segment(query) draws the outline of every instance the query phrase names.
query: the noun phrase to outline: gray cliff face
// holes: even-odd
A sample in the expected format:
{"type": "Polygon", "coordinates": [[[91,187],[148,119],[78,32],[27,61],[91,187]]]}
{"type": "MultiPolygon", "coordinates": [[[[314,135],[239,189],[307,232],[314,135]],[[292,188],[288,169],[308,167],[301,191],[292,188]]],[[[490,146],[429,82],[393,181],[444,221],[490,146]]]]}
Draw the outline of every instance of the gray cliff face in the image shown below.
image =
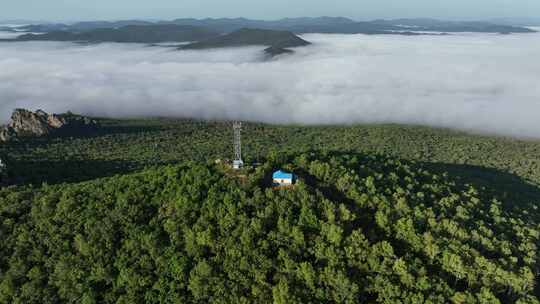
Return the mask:
{"type": "Polygon", "coordinates": [[[22,137],[39,137],[60,134],[66,132],[87,131],[97,128],[97,122],[87,117],[76,115],[70,113],[64,114],[49,114],[41,110],[34,112],[23,109],[15,109],[11,118],[11,123],[6,126],[0,128],[0,141],[5,142],[15,140],[22,137]]]}
{"type": "Polygon", "coordinates": [[[6,126],[0,128],[0,142],[6,142],[16,138],[17,135],[12,128],[6,126]]]}
{"type": "Polygon", "coordinates": [[[12,115],[12,122],[9,126],[14,129],[16,134],[23,136],[29,135],[38,136],[43,136],[49,134],[52,128],[48,123],[48,114],[40,110],[34,113],[33,112],[21,109],[19,109],[14,111],[12,115]]]}

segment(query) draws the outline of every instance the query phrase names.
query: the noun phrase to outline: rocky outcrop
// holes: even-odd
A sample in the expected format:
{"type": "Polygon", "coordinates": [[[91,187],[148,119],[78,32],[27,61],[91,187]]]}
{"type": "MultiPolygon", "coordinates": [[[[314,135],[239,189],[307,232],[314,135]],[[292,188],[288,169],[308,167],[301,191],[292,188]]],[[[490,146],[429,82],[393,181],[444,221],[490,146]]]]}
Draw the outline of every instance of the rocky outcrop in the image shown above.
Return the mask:
{"type": "Polygon", "coordinates": [[[90,131],[95,129],[99,126],[96,121],[86,117],[70,113],[62,114],[49,114],[41,110],[34,112],[23,109],[16,109],[13,113],[11,119],[11,123],[6,126],[0,128],[0,141],[11,141],[23,137],[37,137],[72,133],[90,131]]]}
{"type": "Polygon", "coordinates": [[[0,127],[0,142],[4,142],[9,141],[17,137],[17,135],[13,129],[7,126],[3,126],[5,127],[0,127]]]}

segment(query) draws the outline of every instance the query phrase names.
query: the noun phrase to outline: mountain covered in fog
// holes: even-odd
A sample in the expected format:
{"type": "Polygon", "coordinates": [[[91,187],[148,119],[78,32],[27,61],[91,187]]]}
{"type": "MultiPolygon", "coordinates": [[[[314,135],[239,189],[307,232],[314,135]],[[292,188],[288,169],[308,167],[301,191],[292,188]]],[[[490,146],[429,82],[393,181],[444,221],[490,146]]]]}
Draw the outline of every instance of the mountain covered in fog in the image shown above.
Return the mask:
{"type": "Polygon", "coordinates": [[[510,33],[519,33],[534,32],[526,28],[480,21],[474,22],[447,21],[432,19],[405,19],[383,20],[364,21],[360,22],[350,19],[341,17],[320,17],[318,18],[288,18],[275,21],[259,21],[240,18],[234,19],[179,19],[172,21],[174,24],[195,25],[216,29],[229,30],[229,31],[244,27],[253,27],[265,29],[282,30],[291,31],[297,33],[334,33],[357,34],[382,34],[412,31],[441,32],[476,32],[497,33],[501,32],[510,33]]]}
{"type": "Polygon", "coordinates": [[[288,31],[280,31],[244,28],[233,32],[229,34],[223,35],[217,37],[183,46],[180,49],[188,50],[234,47],[258,45],[269,46],[266,50],[266,53],[270,55],[277,55],[290,52],[287,48],[305,46],[310,44],[309,42],[297,36],[293,33],[288,31]]]}
{"type": "Polygon", "coordinates": [[[507,24],[502,24],[480,21],[444,21],[435,19],[423,18],[418,18],[416,19],[405,19],[383,20],[376,20],[371,22],[371,23],[383,26],[396,27],[418,31],[456,32],[469,32],[492,33],[522,33],[535,32],[532,30],[527,28],[515,26],[507,24]]]}
{"type": "Polygon", "coordinates": [[[498,33],[525,33],[533,31],[524,27],[514,26],[506,22],[497,23],[481,21],[470,22],[447,21],[432,19],[400,19],[388,20],[358,21],[341,17],[318,17],[316,18],[288,18],[272,21],[241,18],[196,19],[188,18],[154,22],[137,20],[129,20],[108,22],[104,21],[81,22],[72,24],[39,24],[29,25],[19,28],[29,32],[45,32],[58,31],[81,32],[104,28],[118,28],[130,25],[144,25],[167,24],[202,27],[222,33],[229,33],[244,28],[252,28],[289,31],[296,33],[323,33],[382,34],[412,31],[443,32],[475,32],[498,33]]]}
{"type": "Polygon", "coordinates": [[[55,31],[39,34],[30,33],[19,36],[15,41],[70,41],[95,43],[100,42],[149,43],[172,42],[194,42],[181,47],[182,50],[195,50],[230,47],[252,46],[259,45],[268,47],[265,51],[267,55],[274,56],[293,52],[289,48],[309,45],[309,42],[288,31],[277,31],[273,30],[244,28],[227,34],[223,34],[207,28],[187,25],[161,24],[159,25],[129,25],[118,28],[102,28],[80,32],[60,31],[55,31]]]}
{"type": "Polygon", "coordinates": [[[157,25],[154,24],[150,25],[129,25],[118,28],[99,28],[91,30],[79,32],[74,32],[67,30],[63,30],[53,31],[42,34],[26,34],[17,38],[17,40],[27,41],[31,40],[48,41],[73,41],[96,42],[114,42],[137,43],[181,42],[198,41],[214,37],[219,35],[219,33],[206,28],[185,25],[163,24],[157,25]]]}
{"type": "Polygon", "coordinates": [[[540,26],[540,17],[524,17],[522,18],[496,18],[491,20],[491,22],[498,24],[508,25],[521,26],[527,27],[528,26],[540,26]]]}

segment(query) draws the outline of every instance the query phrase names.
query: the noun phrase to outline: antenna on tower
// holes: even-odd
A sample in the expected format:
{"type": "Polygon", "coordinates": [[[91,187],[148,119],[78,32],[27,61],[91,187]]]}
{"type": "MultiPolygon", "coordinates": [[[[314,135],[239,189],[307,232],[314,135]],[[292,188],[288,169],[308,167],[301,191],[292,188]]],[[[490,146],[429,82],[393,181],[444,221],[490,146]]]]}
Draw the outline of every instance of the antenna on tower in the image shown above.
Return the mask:
{"type": "Polygon", "coordinates": [[[243,167],[244,163],[242,159],[241,135],[242,123],[239,121],[234,121],[233,124],[233,137],[234,152],[233,169],[237,170],[243,167]]]}

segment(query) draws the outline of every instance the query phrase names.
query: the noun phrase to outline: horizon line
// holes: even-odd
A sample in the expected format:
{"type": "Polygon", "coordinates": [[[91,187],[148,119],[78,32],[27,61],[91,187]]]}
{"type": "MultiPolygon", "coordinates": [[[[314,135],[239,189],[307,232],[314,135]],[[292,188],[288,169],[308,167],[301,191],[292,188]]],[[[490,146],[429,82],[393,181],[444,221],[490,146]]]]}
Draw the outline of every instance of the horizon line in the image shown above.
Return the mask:
{"type": "Polygon", "coordinates": [[[45,19],[5,18],[7,19],[0,18],[0,23],[31,23],[35,24],[58,23],[98,22],[138,21],[156,22],[163,21],[172,21],[180,19],[209,20],[214,20],[227,19],[231,20],[240,19],[255,21],[280,21],[290,19],[306,19],[329,18],[339,18],[348,19],[355,22],[366,22],[380,20],[397,20],[402,19],[413,20],[417,19],[445,21],[462,22],[482,21],[482,22],[505,21],[517,21],[536,20],[540,23],[540,17],[494,17],[484,18],[456,17],[377,17],[361,18],[349,17],[341,15],[337,15],[333,16],[329,15],[322,15],[318,16],[298,16],[292,17],[290,16],[274,18],[255,18],[242,16],[232,17],[227,16],[219,17],[183,17],[167,18],[145,17],[108,18],[101,18],[89,19],[85,18],[81,19],[45,19]]]}

